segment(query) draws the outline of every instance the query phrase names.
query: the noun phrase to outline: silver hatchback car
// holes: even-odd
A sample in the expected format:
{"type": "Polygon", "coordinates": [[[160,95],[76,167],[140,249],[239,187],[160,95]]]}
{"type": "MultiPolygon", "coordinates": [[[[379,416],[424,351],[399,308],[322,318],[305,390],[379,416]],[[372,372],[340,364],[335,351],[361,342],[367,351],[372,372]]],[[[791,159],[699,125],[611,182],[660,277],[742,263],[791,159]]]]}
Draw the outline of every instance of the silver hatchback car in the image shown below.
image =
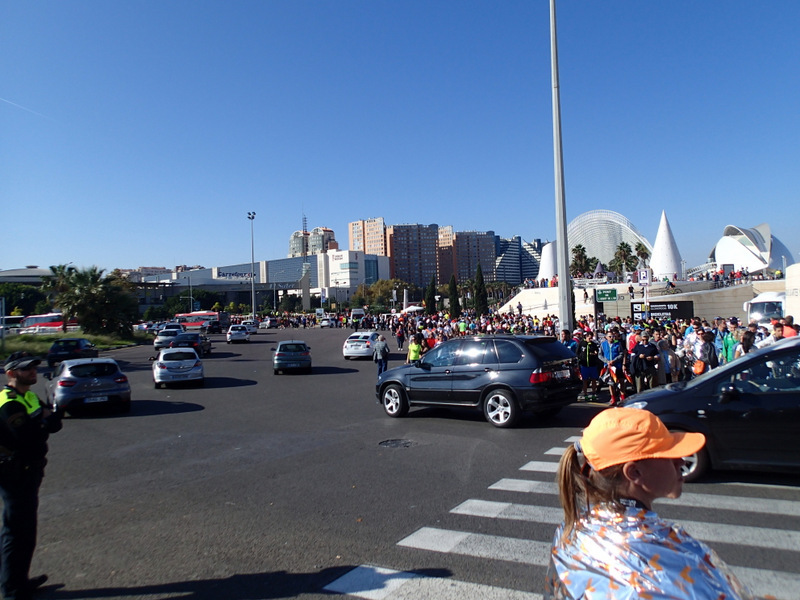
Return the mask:
{"type": "Polygon", "coordinates": [[[205,382],[203,364],[193,348],[166,348],[161,350],[158,357],[151,357],[153,374],[154,387],[157,389],[170,383],[193,383],[199,386],[203,386],[205,382]]]}
{"type": "Polygon", "coordinates": [[[121,412],[129,412],[131,407],[131,389],[127,376],[122,373],[116,361],[110,358],[86,358],[62,361],[54,372],[43,375],[48,381],[46,394],[49,403],[59,411],[65,411],[72,414],[81,409],[93,406],[114,406],[121,412]]]}

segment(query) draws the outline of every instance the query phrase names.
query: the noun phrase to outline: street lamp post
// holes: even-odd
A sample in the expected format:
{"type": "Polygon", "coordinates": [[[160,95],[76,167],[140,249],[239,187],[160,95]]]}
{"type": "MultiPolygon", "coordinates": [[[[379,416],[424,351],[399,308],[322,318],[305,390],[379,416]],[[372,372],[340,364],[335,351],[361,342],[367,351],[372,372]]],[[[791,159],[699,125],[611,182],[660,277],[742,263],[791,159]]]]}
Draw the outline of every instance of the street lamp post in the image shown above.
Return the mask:
{"type": "Polygon", "coordinates": [[[251,226],[251,313],[252,313],[251,317],[254,322],[256,318],[255,278],[254,257],[254,220],[256,216],[256,212],[248,212],[246,217],[250,220],[251,226]]]}

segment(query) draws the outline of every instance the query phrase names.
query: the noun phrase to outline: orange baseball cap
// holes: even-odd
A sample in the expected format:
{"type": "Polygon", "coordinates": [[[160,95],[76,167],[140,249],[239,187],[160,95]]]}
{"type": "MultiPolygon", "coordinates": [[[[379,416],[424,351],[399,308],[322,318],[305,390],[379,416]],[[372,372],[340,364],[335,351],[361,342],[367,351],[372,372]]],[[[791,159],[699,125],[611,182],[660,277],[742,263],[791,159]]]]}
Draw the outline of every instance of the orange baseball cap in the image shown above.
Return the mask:
{"type": "Polygon", "coordinates": [[[669,432],[659,418],[647,410],[621,407],[607,409],[597,415],[583,432],[580,444],[584,455],[592,468],[599,471],[612,466],[638,460],[659,458],[676,459],[691,455],[699,451],[705,445],[705,437],[702,433],[669,432]]]}

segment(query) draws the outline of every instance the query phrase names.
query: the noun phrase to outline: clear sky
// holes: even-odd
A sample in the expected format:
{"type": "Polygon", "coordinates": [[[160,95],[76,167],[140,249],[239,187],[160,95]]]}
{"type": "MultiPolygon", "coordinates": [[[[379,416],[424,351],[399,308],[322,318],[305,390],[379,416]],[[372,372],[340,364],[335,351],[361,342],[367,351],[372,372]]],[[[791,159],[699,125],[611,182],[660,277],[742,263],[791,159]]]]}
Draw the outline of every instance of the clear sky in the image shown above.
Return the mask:
{"type": "MultiPolygon", "coordinates": [[[[347,222],[383,215],[388,224],[421,223],[551,240],[555,237],[549,14],[548,0],[460,0],[110,1],[0,0],[0,192],[5,233],[0,269],[68,263],[107,269],[201,264],[207,267],[250,262],[250,225],[246,212],[255,211],[255,259],[284,258],[291,233],[307,225],[332,227],[342,248],[348,248],[347,222]]],[[[558,0],[558,30],[567,220],[591,209],[611,209],[626,215],[652,243],[664,208],[687,266],[702,263],[728,223],[750,228],[765,221],[798,258],[797,210],[800,193],[800,4],[797,0],[670,2],[558,0]]]]}

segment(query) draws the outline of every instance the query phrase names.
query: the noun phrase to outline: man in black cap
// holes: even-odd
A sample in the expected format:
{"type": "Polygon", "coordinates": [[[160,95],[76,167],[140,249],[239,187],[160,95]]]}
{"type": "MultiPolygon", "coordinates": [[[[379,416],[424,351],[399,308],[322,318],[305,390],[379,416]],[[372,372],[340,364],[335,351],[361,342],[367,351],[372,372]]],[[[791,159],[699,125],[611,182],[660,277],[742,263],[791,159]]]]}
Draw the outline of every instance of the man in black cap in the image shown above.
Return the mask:
{"type": "Polygon", "coordinates": [[[48,435],[61,429],[61,416],[42,405],[31,388],[37,381],[37,367],[41,360],[24,352],[15,352],[6,359],[5,368],[8,383],[0,393],[0,495],[4,501],[3,521],[0,533],[0,590],[6,600],[28,600],[32,598],[34,590],[47,580],[45,574],[29,579],[29,571],[36,543],[38,492],[44,475],[48,435]]]}

